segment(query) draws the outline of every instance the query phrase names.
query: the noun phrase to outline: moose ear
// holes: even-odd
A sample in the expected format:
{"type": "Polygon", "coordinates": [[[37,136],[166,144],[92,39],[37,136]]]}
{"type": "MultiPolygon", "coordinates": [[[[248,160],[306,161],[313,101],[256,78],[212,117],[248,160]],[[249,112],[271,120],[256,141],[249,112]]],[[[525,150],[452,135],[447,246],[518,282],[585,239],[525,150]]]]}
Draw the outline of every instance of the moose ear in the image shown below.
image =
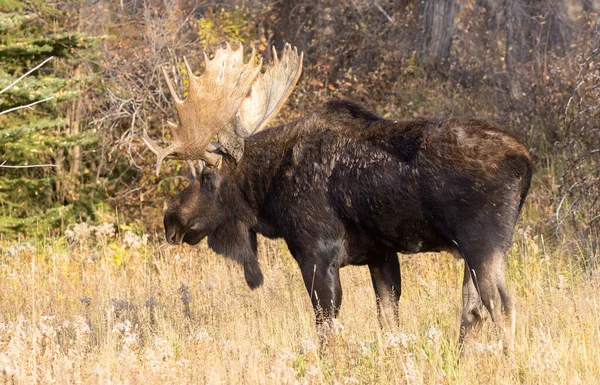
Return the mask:
{"type": "Polygon", "coordinates": [[[217,170],[214,170],[206,168],[201,176],[201,183],[203,190],[204,188],[210,191],[215,191],[218,187],[220,182],[220,178],[217,170]]]}

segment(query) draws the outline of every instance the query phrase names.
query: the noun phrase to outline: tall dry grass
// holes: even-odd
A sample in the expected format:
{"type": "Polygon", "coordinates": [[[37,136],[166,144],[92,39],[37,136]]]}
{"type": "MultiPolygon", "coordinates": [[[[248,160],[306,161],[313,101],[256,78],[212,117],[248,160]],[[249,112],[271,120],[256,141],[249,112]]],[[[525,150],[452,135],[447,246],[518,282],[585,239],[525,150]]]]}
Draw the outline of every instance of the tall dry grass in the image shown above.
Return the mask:
{"type": "Polygon", "coordinates": [[[600,272],[584,272],[577,263],[579,250],[571,244],[552,244],[542,236],[539,224],[549,208],[541,204],[545,186],[538,186],[516,231],[513,249],[507,255],[508,280],[516,296],[518,316],[515,356],[506,358],[497,348],[495,331],[489,320],[469,338],[464,355],[459,359],[455,349],[460,314],[462,262],[444,254],[401,256],[403,283],[400,327],[396,330],[382,331],[377,323],[374,294],[366,267],[349,267],[342,270],[344,297],[340,318],[326,345],[319,351],[312,310],[297,266],[281,242],[262,240],[260,258],[265,274],[265,285],[254,292],[246,288],[241,268],[205,248],[171,247],[149,241],[124,226],[116,233],[117,225],[74,225],[64,238],[51,238],[36,242],[0,240],[0,383],[180,384],[185,383],[279,384],[288,383],[383,384],[544,383],[593,384],[600,378],[600,272]]]}

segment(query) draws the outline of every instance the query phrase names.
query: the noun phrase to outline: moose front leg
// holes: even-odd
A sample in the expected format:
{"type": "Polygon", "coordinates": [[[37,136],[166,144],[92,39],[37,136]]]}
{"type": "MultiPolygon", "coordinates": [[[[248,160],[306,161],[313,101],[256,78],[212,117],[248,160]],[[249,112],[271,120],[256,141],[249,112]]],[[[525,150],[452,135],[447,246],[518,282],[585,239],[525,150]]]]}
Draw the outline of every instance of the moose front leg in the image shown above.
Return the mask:
{"type": "Polygon", "coordinates": [[[313,261],[301,263],[301,269],[305,285],[310,296],[316,318],[316,323],[318,327],[334,318],[336,318],[342,301],[342,292],[339,274],[339,265],[330,261],[316,260],[311,260],[313,261]]]}
{"type": "MultiPolygon", "coordinates": [[[[342,291],[339,274],[340,264],[345,257],[346,250],[342,236],[324,238],[313,235],[295,239],[295,242],[287,241],[293,256],[299,264],[305,285],[309,295],[315,312],[317,327],[330,320],[336,318],[342,301],[342,291]]],[[[330,234],[333,230],[327,229],[330,234]]]]}
{"type": "Polygon", "coordinates": [[[397,255],[393,250],[385,250],[372,258],[378,259],[374,262],[368,264],[376,297],[378,318],[381,327],[385,329],[392,329],[397,327],[399,319],[399,301],[401,293],[401,276],[399,263],[397,255]]]}

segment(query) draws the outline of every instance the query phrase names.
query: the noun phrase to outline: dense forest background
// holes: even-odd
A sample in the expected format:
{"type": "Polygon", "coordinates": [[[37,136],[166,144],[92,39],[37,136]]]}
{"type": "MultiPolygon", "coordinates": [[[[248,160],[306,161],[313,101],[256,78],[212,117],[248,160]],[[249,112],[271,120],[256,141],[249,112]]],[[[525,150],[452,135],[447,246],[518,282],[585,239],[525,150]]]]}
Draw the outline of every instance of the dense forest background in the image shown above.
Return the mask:
{"type": "Polygon", "coordinates": [[[401,119],[464,117],[496,120],[528,146],[535,160],[537,169],[529,203],[544,208],[531,226],[550,242],[571,242],[586,267],[598,264],[600,225],[600,2],[596,0],[317,0],[293,1],[118,0],[42,1],[0,0],[0,235],[14,237],[63,232],[71,223],[111,218],[142,226],[151,232],[160,230],[160,217],[170,197],[187,183],[187,163],[170,161],[157,178],[153,173],[154,157],[140,139],[143,129],[168,143],[167,119],[176,117],[161,71],[162,66],[172,71],[182,90],[185,86],[184,54],[200,72],[202,51],[212,52],[225,42],[242,41],[248,50],[253,43],[267,61],[271,60],[270,45],[280,49],[287,40],[305,53],[304,72],[277,122],[285,122],[305,114],[331,98],[357,100],[386,118],[401,119]]]}

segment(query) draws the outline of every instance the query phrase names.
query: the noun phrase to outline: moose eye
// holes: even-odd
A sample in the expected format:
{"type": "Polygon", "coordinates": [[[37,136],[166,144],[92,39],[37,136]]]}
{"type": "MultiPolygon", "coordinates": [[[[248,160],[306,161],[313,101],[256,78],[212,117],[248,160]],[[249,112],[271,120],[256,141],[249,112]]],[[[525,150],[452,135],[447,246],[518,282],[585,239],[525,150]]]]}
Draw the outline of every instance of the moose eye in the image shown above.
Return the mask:
{"type": "Polygon", "coordinates": [[[206,189],[208,191],[214,191],[217,186],[218,180],[218,176],[214,173],[210,172],[202,176],[202,189],[206,189]]]}

